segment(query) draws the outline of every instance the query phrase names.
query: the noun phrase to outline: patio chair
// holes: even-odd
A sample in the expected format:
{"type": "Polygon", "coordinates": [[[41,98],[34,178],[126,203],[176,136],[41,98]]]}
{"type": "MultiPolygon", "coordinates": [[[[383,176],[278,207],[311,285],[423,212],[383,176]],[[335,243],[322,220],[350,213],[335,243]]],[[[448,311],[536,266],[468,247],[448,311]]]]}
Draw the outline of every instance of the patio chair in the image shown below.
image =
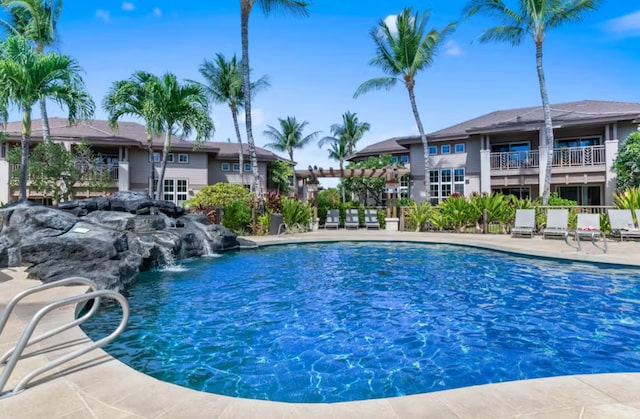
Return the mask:
{"type": "MultiPolygon", "coordinates": [[[[581,250],[580,240],[583,238],[590,238],[593,245],[602,250],[605,254],[607,251],[607,245],[605,236],[601,229],[600,222],[600,214],[595,214],[579,213],[577,217],[577,226],[574,235],[574,239],[577,245],[577,249],[581,250]],[[603,246],[601,247],[596,244],[597,237],[602,239],[603,246]]],[[[565,242],[570,246],[567,235],[565,238],[565,242]]]]}
{"type": "Polygon", "coordinates": [[[347,209],[346,212],[345,225],[345,229],[353,228],[358,229],[359,229],[359,220],[358,209],[347,209]]]}
{"type": "Polygon", "coordinates": [[[535,210],[531,209],[516,209],[516,217],[514,226],[511,230],[512,237],[517,235],[526,236],[533,238],[534,234],[535,224],[535,210]]]}
{"type": "Polygon", "coordinates": [[[366,209],[365,212],[365,225],[366,229],[372,228],[373,229],[380,229],[380,225],[379,223],[377,210],[373,209],[366,209]]]}
{"type": "Polygon", "coordinates": [[[636,228],[633,219],[631,210],[625,209],[608,209],[608,217],[612,232],[617,232],[620,236],[621,241],[624,241],[624,237],[640,238],[640,230],[636,228]]]}
{"type": "Polygon", "coordinates": [[[330,209],[327,211],[327,215],[326,220],[324,226],[325,229],[330,228],[335,228],[336,230],[339,229],[339,210],[337,209],[330,209]]]}
{"type": "Polygon", "coordinates": [[[568,226],[568,209],[549,209],[547,213],[547,219],[545,228],[542,231],[542,235],[545,240],[549,236],[559,236],[564,237],[569,233],[568,226]]]}

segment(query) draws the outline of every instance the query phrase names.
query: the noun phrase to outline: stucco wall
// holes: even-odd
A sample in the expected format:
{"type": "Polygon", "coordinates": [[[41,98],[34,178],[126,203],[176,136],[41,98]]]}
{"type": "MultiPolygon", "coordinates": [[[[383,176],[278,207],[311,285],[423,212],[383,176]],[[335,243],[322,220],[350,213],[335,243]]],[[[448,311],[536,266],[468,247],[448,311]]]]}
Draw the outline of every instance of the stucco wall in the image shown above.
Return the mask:
{"type": "MultiPolygon", "coordinates": [[[[228,163],[232,169],[233,163],[238,163],[238,161],[222,160],[218,160],[213,158],[209,158],[208,163],[208,184],[212,185],[216,183],[223,182],[238,184],[242,184],[239,172],[229,171],[223,172],[221,168],[223,162],[228,163]]],[[[266,191],[267,167],[267,162],[259,162],[258,167],[262,180],[262,186],[266,191]]],[[[244,184],[250,184],[252,183],[251,179],[252,177],[251,173],[244,172],[244,184]]],[[[245,160],[245,164],[249,164],[249,161],[245,160]]]]}

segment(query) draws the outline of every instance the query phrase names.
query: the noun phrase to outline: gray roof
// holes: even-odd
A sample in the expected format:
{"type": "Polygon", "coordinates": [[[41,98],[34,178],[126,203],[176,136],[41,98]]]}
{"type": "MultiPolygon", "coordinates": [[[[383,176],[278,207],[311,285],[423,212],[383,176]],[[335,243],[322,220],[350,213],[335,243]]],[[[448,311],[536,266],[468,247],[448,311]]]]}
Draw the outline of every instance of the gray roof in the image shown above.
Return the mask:
{"type": "MultiPolygon", "coordinates": [[[[72,140],[85,139],[92,145],[128,145],[146,147],[147,139],[144,125],[134,122],[119,122],[117,131],[112,130],[106,120],[81,121],[76,125],[70,126],[66,118],[49,118],[51,135],[54,140],[72,140]]],[[[201,143],[197,150],[214,153],[221,159],[237,159],[238,151],[237,143],[207,141],[201,143]]],[[[171,143],[171,149],[177,151],[194,149],[194,142],[173,136],[171,143]]],[[[257,160],[264,161],[286,160],[266,149],[256,146],[257,160]]],[[[4,131],[11,137],[16,138],[21,137],[22,121],[14,121],[6,124],[4,131]]],[[[42,125],[40,120],[32,120],[32,140],[39,141],[42,137],[42,125]]],[[[164,142],[164,135],[159,135],[153,138],[154,148],[161,149],[164,142]]],[[[243,150],[246,158],[249,159],[248,145],[243,143],[243,150]]]]}
{"type": "Polygon", "coordinates": [[[397,141],[405,137],[395,137],[368,146],[352,155],[347,159],[349,160],[355,157],[376,156],[387,153],[391,153],[395,154],[403,152],[408,152],[407,146],[399,145],[397,141]]]}

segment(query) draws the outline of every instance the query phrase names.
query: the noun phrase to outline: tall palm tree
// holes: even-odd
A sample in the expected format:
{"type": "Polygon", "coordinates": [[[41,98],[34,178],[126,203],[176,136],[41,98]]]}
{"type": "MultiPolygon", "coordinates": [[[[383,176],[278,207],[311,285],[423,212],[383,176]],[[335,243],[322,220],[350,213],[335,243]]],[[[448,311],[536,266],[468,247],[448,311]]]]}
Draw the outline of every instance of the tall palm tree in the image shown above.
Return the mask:
{"type": "Polygon", "coordinates": [[[160,171],[155,198],[159,200],[163,199],[163,184],[167,161],[167,157],[170,151],[172,136],[177,135],[188,137],[194,130],[196,144],[207,140],[213,135],[214,125],[210,115],[206,91],[200,84],[191,82],[180,83],[175,75],[171,73],[167,73],[149,83],[149,96],[153,101],[148,104],[152,120],[165,135],[160,171]]]}
{"type": "Polygon", "coordinates": [[[357,115],[358,114],[348,111],[341,116],[343,120],[342,124],[333,124],[330,129],[333,136],[324,137],[319,142],[319,146],[322,147],[327,142],[334,143],[344,141],[346,144],[346,150],[347,156],[353,154],[356,149],[356,144],[371,127],[369,123],[365,122],[359,122],[357,115]]]}
{"type": "Polygon", "coordinates": [[[153,155],[153,138],[160,133],[161,128],[160,123],[157,119],[157,113],[153,111],[154,99],[152,96],[153,91],[150,87],[152,83],[159,83],[158,77],[152,74],[142,71],[136,71],[129,79],[117,81],[113,83],[103,100],[103,109],[108,113],[108,120],[111,128],[117,131],[118,127],[118,121],[121,117],[126,116],[134,117],[142,119],[145,123],[145,129],[147,140],[148,157],[150,164],[150,171],[148,191],[150,197],[155,196],[154,183],[155,185],[155,165],[153,155]]]}
{"type": "Polygon", "coordinates": [[[425,201],[429,200],[429,189],[427,181],[429,175],[430,167],[428,140],[419,114],[414,91],[415,85],[415,78],[418,72],[431,66],[438,49],[449,34],[455,29],[456,23],[451,23],[441,30],[432,29],[428,32],[424,32],[430,16],[430,11],[426,11],[421,14],[416,12],[414,16],[411,8],[405,8],[397,17],[395,28],[389,26],[384,20],[380,20],[377,26],[372,29],[370,33],[376,47],[376,56],[370,61],[370,65],[380,67],[388,76],[369,80],[361,84],[355,92],[354,97],[375,89],[390,89],[399,81],[403,82],[408,92],[411,105],[424,150],[425,176],[425,201]]]}
{"type": "Polygon", "coordinates": [[[551,172],[553,156],[554,138],[551,113],[543,67],[543,44],[547,31],[567,23],[581,20],[586,12],[594,10],[599,6],[602,0],[517,0],[518,11],[510,8],[501,0],[470,0],[463,12],[468,18],[480,12],[487,15],[494,16],[500,20],[500,25],[484,31],[478,39],[482,42],[498,41],[510,43],[514,46],[518,46],[526,35],[531,35],[535,44],[537,73],[544,116],[544,126],[545,140],[543,145],[546,149],[547,159],[543,189],[543,203],[547,204],[550,194],[551,172]]]}
{"type": "Polygon", "coordinates": [[[344,137],[339,137],[338,141],[332,142],[330,147],[328,151],[329,151],[329,159],[335,160],[339,162],[339,167],[341,171],[344,169],[344,161],[350,154],[348,150],[349,145],[344,137]]]}
{"type": "MultiPolygon", "coordinates": [[[[40,54],[44,53],[46,47],[51,46],[55,41],[57,37],[56,29],[58,20],[62,10],[62,0],[1,0],[0,5],[4,7],[9,13],[11,18],[9,22],[3,22],[5,26],[9,29],[11,33],[18,34],[24,37],[35,45],[36,52],[40,54]]],[[[41,119],[43,126],[43,138],[45,142],[50,139],[50,129],[46,104],[46,98],[42,97],[39,99],[40,105],[41,119]]]]}
{"type": "Polygon", "coordinates": [[[265,136],[273,141],[264,146],[282,152],[288,152],[291,163],[293,160],[293,154],[295,149],[300,149],[316,139],[320,131],[313,132],[303,137],[303,132],[308,123],[308,121],[298,122],[295,117],[288,117],[285,119],[279,119],[281,131],[272,126],[268,125],[268,129],[263,132],[265,136]]]}
{"type": "Polygon", "coordinates": [[[87,119],[93,116],[95,108],[94,103],[86,89],[80,74],[81,70],[77,62],[69,56],[53,53],[38,54],[23,37],[10,36],[0,45],[0,107],[2,119],[6,120],[8,116],[7,112],[10,106],[16,106],[23,114],[23,122],[21,144],[20,200],[27,200],[26,192],[29,150],[31,133],[31,114],[33,106],[42,98],[48,98],[62,106],[66,106],[68,111],[68,119],[71,124],[81,119],[87,119]]]}
{"type": "Polygon", "coordinates": [[[255,4],[257,4],[263,11],[267,15],[276,10],[281,10],[304,16],[308,15],[307,7],[309,3],[305,1],[297,0],[240,0],[241,16],[242,65],[245,118],[245,122],[247,135],[247,140],[254,179],[254,191],[260,199],[262,196],[262,186],[257,161],[257,155],[252,130],[250,76],[249,49],[249,18],[255,4]]]}
{"type": "MultiPolygon", "coordinates": [[[[244,107],[244,97],[242,89],[243,80],[242,69],[242,64],[238,63],[235,53],[231,59],[227,61],[223,54],[218,53],[215,57],[214,61],[205,60],[198,70],[205,80],[204,87],[210,99],[214,102],[228,105],[231,112],[238,144],[238,149],[240,172],[240,179],[244,184],[244,154],[242,144],[242,137],[240,131],[238,120],[238,110],[244,107]]],[[[251,92],[255,93],[260,89],[268,87],[269,83],[267,78],[264,76],[251,84],[251,92]]]]}

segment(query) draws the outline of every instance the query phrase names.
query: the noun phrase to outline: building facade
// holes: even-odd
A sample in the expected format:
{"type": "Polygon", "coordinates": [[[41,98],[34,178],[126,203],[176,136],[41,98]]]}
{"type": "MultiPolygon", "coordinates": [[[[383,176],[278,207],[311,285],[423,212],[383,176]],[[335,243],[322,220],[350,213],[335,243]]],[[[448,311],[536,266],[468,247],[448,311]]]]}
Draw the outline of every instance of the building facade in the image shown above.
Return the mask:
{"type": "MultiPolygon", "coordinates": [[[[370,146],[350,157],[351,162],[366,159],[369,155],[391,154],[400,159],[407,155],[413,179],[410,192],[412,198],[420,202],[425,200],[425,186],[429,188],[432,203],[437,203],[454,193],[464,194],[498,192],[534,199],[540,195],[548,153],[544,145],[544,118],[541,106],[493,112],[432,133],[427,134],[431,169],[425,174],[423,147],[419,136],[397,137],[370,146]]],[[[629,134],[637,130],[640,119],[640,103],[630,103],[586,100],[551,106],[555,142],[553,146],[551,189],[562,197],[576,201],[581,205],[611,205],[616,188],[615,174],[611,168],[620,147],[629,134]]]]}
{"type": "MultiPolygon", "coordinates": [[[[151,157],[155,162],[155,179],[158,179],[164,137],[154,138],[152,142],[152,157],[149,156],[148,144],[144,126],[134,122],[120,122],[118,131],[111,130],[106,121],[82,122],[74,126],[69,126],[66,119],[58,118],[49,118],[52,140],[61,143],[69,150],[82,141],[90,145],[94,153],[99,155],[109,172],[112,181],[108,192],[131,191],[148,192],[151,176],[151,157]]],[[[252,188],[253,180],[247,144],[243,144],[244,174],[240,178],[239,149],[237,143],[219,142],[204,142],[194,148],[194,142],[173,137],[163,184],[164,199],[179,204],[192,197],[205,186],[221,182],[243,184],[248,188],[252,188]]],[[[9,186],[12,172],[19,169],[19,165],[11,165],[7,160],[9,149],[20,143],[22,122],[9,122],[4,130],[7,136],[6,141],[0,145],[0,202],[5,203],[18,199],[18,188],[9,186]]],[[[267,190],[268,165],[277,160],[286,160],[269,151],[261,148],[256,148],[259,169],[263,190],[267,190]]],[[[42,129],[39,119],[32,122],[32,147],[42,140],[42,129]]],[[[77,199],[101,194],[83,190],[80,186],[73,193],[77,199]]],[[[47,198],[33,191],[28,191],[28,199],[47,202],[47,198]]]]}

